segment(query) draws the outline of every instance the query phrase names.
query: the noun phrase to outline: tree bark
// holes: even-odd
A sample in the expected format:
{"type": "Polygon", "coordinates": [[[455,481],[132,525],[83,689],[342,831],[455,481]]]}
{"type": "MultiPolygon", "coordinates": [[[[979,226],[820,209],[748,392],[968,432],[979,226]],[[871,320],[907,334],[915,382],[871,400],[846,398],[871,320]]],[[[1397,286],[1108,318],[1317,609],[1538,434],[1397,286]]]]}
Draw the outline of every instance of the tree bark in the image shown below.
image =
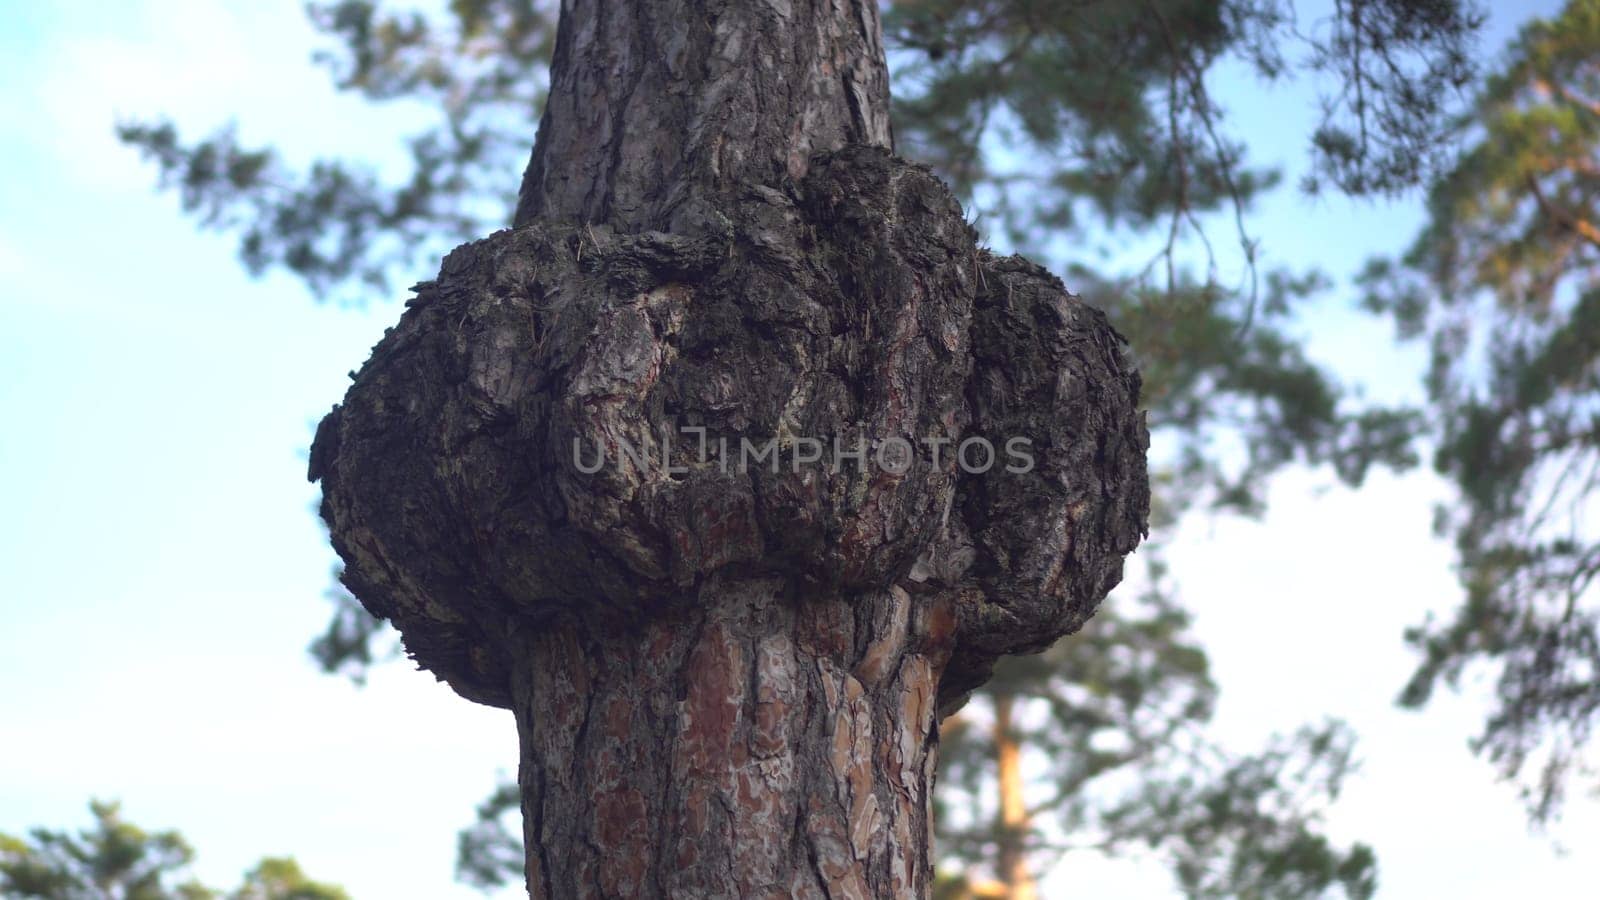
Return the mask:
{"type": "Polygon", "coordinates": [[[855,144],[891,148],[888,77],[876,0],[653,0],[649,2],[571,0],[563,4],[550,78],[551,87],[532,158],[522,183],[515,225],[541,221],[610,225],[626,233],[652,228],[682,231],[719,204],[712,198],[754,186],[804,178],[813,154],[855,144]]]}
{"type": "Polygon", "coordinates": [[[594,629],[581,622],[528,635],[511,684],[521,740],[529,892],[535,898],[620,897],[854,898],[925,896],[931,884],[929,789],[934,778],[936,680],[948,656],[954,625],[947,607],[918,605],[900,588],[852,598],[796,597],[792,586],[776,579],[714,580],[703,588],[693,614],[650,621],[637,630],[594,629]],[[864,654],[855,653],[858,636],[868,641],[864,654]]]}
{"type": "Polygon", "coordinates": [[[412,300],[316,433],[309,475],[324,482],[322,511],[353,595],[399,628],[409,654],[468,699],[512,709],[518,723],[529,891],[533,897],[927,897],[931,884],[929,813],[939,717],[958,707],[1003,654],[1038,650],[1082,625],[1115,582],[1144,529],[1149,504],[1137,378],[1107,321],[1035,264],[982,251],[951,192],[927,170],[890,155],[886,73],[874,2],[567,1],[563,7],[549,101],[512,229],[456,248],[412,300]],[[772,465],[726,464],[747,445],[776,448],[772,465]],[[1026,468],[1006,457],[1020,440],[1028,451],[1026,468]],[[719,451],[681,445],[692,431],[719,451]]]}

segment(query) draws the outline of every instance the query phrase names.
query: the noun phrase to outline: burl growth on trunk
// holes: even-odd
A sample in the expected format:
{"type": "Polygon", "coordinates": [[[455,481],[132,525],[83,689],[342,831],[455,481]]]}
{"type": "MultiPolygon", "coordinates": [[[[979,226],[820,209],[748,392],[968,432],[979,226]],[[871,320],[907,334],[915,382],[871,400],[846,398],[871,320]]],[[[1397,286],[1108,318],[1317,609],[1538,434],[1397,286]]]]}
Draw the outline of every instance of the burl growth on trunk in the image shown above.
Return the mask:
{"type": "MultiPolygon", "coordinates": [[[[985,252],[948,189],[928,171],[887,151],[886,125],[861,112],[861,89],[828,67],[853,122],[812,155],[769,135],[743,147],[736,168],[715,131],[739,125],[687,111],[676,160],[577,170],[604,190],[551,183],[552,160],[535,155],[518,227],[457,248],[415,296],[317,432],[310,465],[349,587],[368,609],[399,627],[410,655],[465,697],[516,713],[530,893],[537,897],[925,897],[937,719],[984,681],[998,656],[1041,649],[1082,625],[1114,583],[1145,528],[1148,500],[1138,378],[1106,319],[1029,261],[985,252]]],[[[564,17],[541,144],[582,143],[583,133],[561,125],[562,90],[640,75],[613,59],[588,72],[581,29],[564,17]]],[[[875,10],[865,25],[822,22],[858,42],[875,37],[875,10]]],[[[770,31],[777,7],[751,3],[770,31]]],[[[689,39],[729,41],[717,28],[689,39]]]]}

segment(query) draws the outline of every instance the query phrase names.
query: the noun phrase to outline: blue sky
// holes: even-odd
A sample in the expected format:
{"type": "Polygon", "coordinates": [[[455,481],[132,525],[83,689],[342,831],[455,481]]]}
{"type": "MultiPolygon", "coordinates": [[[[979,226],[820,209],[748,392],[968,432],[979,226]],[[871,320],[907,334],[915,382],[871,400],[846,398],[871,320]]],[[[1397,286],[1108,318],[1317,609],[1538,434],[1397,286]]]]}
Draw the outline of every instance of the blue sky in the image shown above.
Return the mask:
{"type": "MultiPolygon", "coordinates": [[[[405,664],[381,667],[364,690],[316,673],[302,648],[325,623],[330,553],[310,509],[317,494],[303,477],[309,431],[400,307],[390,302],[353,310],[317,304],[289,277],[245,278],[227,236],[199,234],[110,132],[115,116],[168,114],[196,134],[237,115],[243,139],[279,141],[291,160],[344,151],[400,166],[399,135],[418,122],[417,110],[374,108],[335,93],[308,60],[314,39],[296,4],[143,0],[119,5],[0,3],[0,163],[0,498],[0,812],[0,830],[83,824],[89,797],[120,797],[133,821],[182,828],[197,846],[204,879],[228,885],[261,854],[295,853],[313,874],[348,885],[356,897],[475,897],[450,879],[455,833],[516,754],[510,715],[470,704],[405,664]]],[[[1236,750],[1329,713],[1357,727],[1364,766],[1329,817],[1334,833],[1377,846],[1384,897],[1584,897],[1600,879],[1600,858],[1555,855],[1548,840],[1527,835],[1514,795],[1464,749],[1482,714],[1482,685],[1416,716],[1391,706],[1411,663],[1400,630],[1456,600],[1448,547],[1429,537],[1429,505],[1449,493],[1427,473],[1376,477],[1358,494],[1336,487],[1331,472],[1295,470],[1277,480],[1264,521],[1190,521],[1172,559],[1223,689],[1216,730],[1236,750]]],[[[1289,188],[1262,204],[1252,222],[1270,260],[1349,274],[1371,253],[1399,251],[1422,218],[1416,198],[1389,205],[1306,199],[1289,188]]],[[[1391,348],[1386,327],[1353,314],[1343,285],[1303,322],[1314,356],[1361,375],[1371,394],[1393,398],[1414,391],[1417,355],[1391,348]]],[[[1300,163],[1310,111],[1304,91],[1234,92],[1219,84],[1257,159],[1300,163]]],[[[1047,884],[1083,897],[1168,897],[1165,873],[1147,863],[1069,859],[1047,884]]],[[[1573,848],[1600,844],[1600,815],[1580,801],[1557,836],[1573,848]]],[[[1545,3],[1498,5],[1487,46],[1499,46],[1519,17],[1556,7],[1545,3]]]]}

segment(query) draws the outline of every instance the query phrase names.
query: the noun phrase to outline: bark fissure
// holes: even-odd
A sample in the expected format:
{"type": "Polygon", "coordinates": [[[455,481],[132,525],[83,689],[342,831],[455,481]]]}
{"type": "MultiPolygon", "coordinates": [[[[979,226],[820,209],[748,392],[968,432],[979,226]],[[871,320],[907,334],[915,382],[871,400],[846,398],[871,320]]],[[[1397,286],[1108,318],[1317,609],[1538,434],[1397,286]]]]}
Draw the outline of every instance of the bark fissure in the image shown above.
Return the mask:
{"type": "Polygon", "coordinates": [[[529,776],[529,770],[519,767],[519,788],[523,796],[524,826],[524,844],[527,849],[526,879],[530,885],[530,895],[541,889],[544,896],[552,896],[552,890],[549,879],[550,863],[547,849],[543,841],[544,801],[547,792],[543,773],[535,769],[530,772],[537,783],[531,787],[520,779],[529,776]],[[531,886],[537,883],[538,890],[531,886]],[[530,803],[530,797],[535,799],[530,803]]]}

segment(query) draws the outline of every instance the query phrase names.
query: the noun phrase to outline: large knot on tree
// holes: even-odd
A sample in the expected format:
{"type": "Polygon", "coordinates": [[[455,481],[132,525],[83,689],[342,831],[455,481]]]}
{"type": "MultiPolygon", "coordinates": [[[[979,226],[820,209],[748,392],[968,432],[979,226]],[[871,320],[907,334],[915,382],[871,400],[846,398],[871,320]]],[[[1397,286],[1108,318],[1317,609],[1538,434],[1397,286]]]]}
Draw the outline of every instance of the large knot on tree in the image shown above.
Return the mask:
{"type": "Polygon", "coordinates": [[[1083,624],[1115,583],[1146,525],[1148,494],[1138,377],[1107,319],[1034,264],[985,252],[948,189],[928,171],[878,148],[854,146],[815,158],[804,176],[696,202],[669,233],[534,222],[455,249],[417,294],[318,430],[310,465],[348,586],[369,610],[398,626],[410,656],[467,698],[515,710],[522,738],[531,890],[551,897],[596,878],[619,897],[683,889],[721,897],[855,885],[868,897],[923,892],[936,718],[960,704],[1001,655],[1039,650],[1083,624]],[[783,840],[739,839],[779,827],[783,840]],[[797,820],[807,855],[790,847],[797,820]]]}

